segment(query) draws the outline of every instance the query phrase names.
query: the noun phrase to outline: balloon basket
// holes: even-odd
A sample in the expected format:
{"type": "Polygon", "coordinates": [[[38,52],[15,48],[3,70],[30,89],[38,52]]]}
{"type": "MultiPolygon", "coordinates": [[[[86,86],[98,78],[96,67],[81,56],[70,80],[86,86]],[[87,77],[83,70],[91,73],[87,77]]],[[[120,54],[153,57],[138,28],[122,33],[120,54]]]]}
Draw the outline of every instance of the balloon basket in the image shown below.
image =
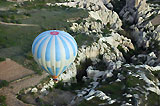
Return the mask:
{"type": "Polygon", "coordinates": [[[54,83],[58,83],[58,79],[53,79],[54,83]]]}
{"type": "Polygon", "coordinates": [[[58,83],[58,76],[52,76],[54,82],[57,83],[58,83]]]}

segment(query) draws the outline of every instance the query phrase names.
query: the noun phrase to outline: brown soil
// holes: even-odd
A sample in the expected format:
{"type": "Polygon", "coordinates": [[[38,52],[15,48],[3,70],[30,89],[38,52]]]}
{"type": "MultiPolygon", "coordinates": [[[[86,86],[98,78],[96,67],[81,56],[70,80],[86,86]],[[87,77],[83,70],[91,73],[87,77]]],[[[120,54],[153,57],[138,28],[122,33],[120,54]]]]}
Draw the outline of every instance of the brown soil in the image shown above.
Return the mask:
{"type": "Polygon", "coordinates": [[[151,21],[153,25],[160,25],[160,15],[157,16],[153,19],[151,21]]]}
{"type": "Polygon", "coordinates": [[[29,77],[23,78],[23,79],[12,82],[9,84],[9,87],[4,87],[1,89],[0,90],[0,95],[2,95],[6,96],[6,102],[7,106],[33,106],[30,104],[26,104],[16,98],[17,93],[24,88],[25,88],[29,87],[34,86],[40,82],[41,79],[42,81],[42,79],[47,77],[48,75],[47,73],[43,73],[41,76],[37,75],[35,75],[35,74],[29,77]]]}
{"type": "Polygon", "coordinates": [[[13,61],[9,59],[6,59],[6,61],[0,62],[0,80],[4,80],[11,81],[19,79],[24,77],[25,76],[30,75],[34,73],[32,70],[27,69],[13,61]]]}
{"type": "Polygon", "coordinates": [[[21,89],[29,87],[34,86],[39,83],[42,79],[47,77],[48,75],[48,74],[44,72],[41,76],[34,74],[35,73],[31,70],[27,69],[13,61],[9,59],[6,59],[6,61],[0,62],[0,80],[4,80],[11,81],[8,87],[4,87],[0,89],[0,95],[2,95],[6,96],[6,102],[7,106],[33,106],[29,104],[26,104],[16,98],[16,96],[20,90],[23,90],[21,89]]]}

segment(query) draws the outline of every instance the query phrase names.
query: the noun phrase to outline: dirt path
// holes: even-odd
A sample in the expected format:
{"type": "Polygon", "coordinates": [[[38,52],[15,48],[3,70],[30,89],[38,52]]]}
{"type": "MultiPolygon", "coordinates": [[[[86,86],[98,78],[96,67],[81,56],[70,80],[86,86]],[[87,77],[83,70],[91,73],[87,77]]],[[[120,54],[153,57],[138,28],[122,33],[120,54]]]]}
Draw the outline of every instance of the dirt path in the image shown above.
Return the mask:
{"type": "Polygon", "coordinates": [[[40,82],[41,79],[42,81],[42,79],[47,77],[48,75],[48,74],[44,72],[41,76],[34,74],[31,76],[24,78],[20,80],[15,81],[11,83],[10,83],[9,87],[5,87],[1,89],[0,88],[0,93],[1,95],[5,95],[6,96],[6,100],[7,106],[31,106],[33,105],[29,105],[24,103],[16,98],[16,95],[21,89],[26,88],[32,86],[34,86],[40,82]]]}
{"type": "Polygon", "coordinates": [[[33,24],[20,24],[10,23],[0,22],[0,24],[6,25],[10,25],[23,26],[37,26],[39,25],[33,24]]]}

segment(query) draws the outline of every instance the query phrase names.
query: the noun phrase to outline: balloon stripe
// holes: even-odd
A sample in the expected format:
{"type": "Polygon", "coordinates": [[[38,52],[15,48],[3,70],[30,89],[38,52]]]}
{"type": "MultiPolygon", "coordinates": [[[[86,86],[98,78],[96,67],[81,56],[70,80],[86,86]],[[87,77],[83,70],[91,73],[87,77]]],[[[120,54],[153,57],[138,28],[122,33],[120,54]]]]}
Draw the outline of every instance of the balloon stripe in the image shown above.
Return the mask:
{"type": "Polygon", "coordinates": [[[56,75],[57,77],[60,69],[61,68],[57,68],[56,66],[56,75]]]}
{"type": "Polygon", "coordinates": [[[61,36],[58,37],[61,39],[61,40],[63,44],[63,46],[65,50],[65,56],[67,60],[70,58],[70,52],[67,44],[66,41],[65,42],[61,36]]]}
{"type": "Polygon", "coordinates": [[[69,38],[73,41],[76,46],[77,44],[74,38],[69,34],[65,32],[63,35],[64,36],[68,37],[69,38]]]}
{"type": "Polygon", "coordinates": [[[50,61],[51,57],[51,46],[53,38],[53,36],[52,36],[49,41],[46,48],[45,59],[46,61],[50,61]]]}
{"type": "Polygon", "coordinates": [[[52,76],[54,75],[52,71],[52,68],[47,67],[52,76]]]}
{"type": "Polygon", "coordinates": [[[67,46],[69,49],[70,55],[69,53],[70,57],[69,59],[71,59],[73,56],[73,50],[71,45],[67,39],[62,36],[60,37],[66,42],[67,46]]]}
{"type": "MultiPolygon", "coordinates": [[[[46,48],[50,39],[52,36],[48,36],[46,40],[45,39],[44,43],[42,47],[41,54],[41,59],[40,59],[42,64],[49,73],[51,74],[48,69],[47,67],[47,63],[45,59],[46,53],[45,55],[46,51],[46,48]]],[[[43,43],[42,41],[41,43],[43,43]]]]}
{"type": "Polygon", "coordinates": [[[46,36],[46,32],[43,32],[37,36],[34,41],[33,44],[35,43],[38,38],[39,40],[39,37],[46,36]]]}
{"type": "Polygon", "coordinates": [[[35,51],[34,56],[36,59],[37,61],[38,59],[37,55],[38,49],[42,41],[46,38],[48,37],[46,36],[42,38],[40,39],[42,40],[39,40],[35,47],[35,51]]]}
{"type": "Polygon", "coordinates": [[[71,35],[67,34],[63,34],[63,36],[68,37],[66,38],[70,39],[70,42],[71,40],[76,48],[77,50],[77,44],[73,37],[71,35]]]}
{"type": "Polygon", "coordinates": [[[76,53],[76,49],[73,43],[68,37],[64,36],[62,37],[65,37],[65,40],[66,38],[71,45],[73,50],[73,54],[75,57],[76,53]]]}
{"type": "Polygon", "coordinates": [[[45,35],[40,37],[36,40],[35,40],[32,46],[32,54],[36,53],[35,52],[35,48],[37,44],[45,35]]]}
{"type": "Polygon", "coordinates": [[[60,74],[62,70],[64,65],[65,65],[66,58],[64,57],[66,57],[65,48],[60,37],[62,35],[60,34],[59,33],[58,39],[60,47],[60,49],[59,47],[61,53],[60,57],[61,55],[61,60],[58,62],[56,62],[56,67],[59,68],[60,68],[58,73],[56,74],[59,75],[60,74]]]}
{"type": "Polygon", "coordinates": [[[66,70],[67,66],[64,66],[60,74],[61,74],[66,70]]]}
{"type": "Polygon", "coordinates": [[[38,48],[37,57],[38,59],[41,58],[41,54],[43,46],[46,40],[49,36],[45,38],[41,43],[38,48]]]}
{"type": "Polygon", "coordinates": [[[56,57],[56,61],[60,61],[61,59],[61,55],[59,42],[57,36],[55,38],[55,50],[56,54],[55,52],[56,57]]]}
{"type": "Polygon", "coordinates": [[[48,73],[48,71],[44,68],[45,67],[41,65],[42,69],[48,73]]]}
{"type": "Polygon", "coordinates": [[[54,74],[55,75],[56,71],[55,73],[56,68],[55,65],[56,67],[55,54],[55,36],[53,36],[53,39],[51,47],[52,48],[51,51],[51,61],[50,59],[51,63],[52,71],[54,74]]]}

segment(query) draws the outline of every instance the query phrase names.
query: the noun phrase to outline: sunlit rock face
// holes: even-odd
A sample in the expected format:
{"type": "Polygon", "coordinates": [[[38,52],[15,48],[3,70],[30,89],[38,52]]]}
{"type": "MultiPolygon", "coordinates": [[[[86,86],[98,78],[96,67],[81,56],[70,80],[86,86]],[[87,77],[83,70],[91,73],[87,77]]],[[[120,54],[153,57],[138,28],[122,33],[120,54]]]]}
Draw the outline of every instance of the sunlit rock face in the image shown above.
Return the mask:
{"type": "Polygon", "coordinates": [[[82,8],[88,10],[89,12],[90,17],[96,20],[99,20],[103,23],[101,24],[107,25],[105,24],[109,23],[113,29],[121,29],[122,23],[117,13],[113,11],[108,9],[106,5],[111,1],[109,0],[75,0],[74,2],[62,3],[55,3],[58,5],[63,5],[71,7],[75,7],[77,6],[78,8],[82,8]]]}
{"type": "Polygon", "coordinates": [[[71,79],[74,77],[76,77],[78,69],[75,67],[78,65],[82,66],[81,65],[81,63],[85,63],[87,59],[90,59],[92,63],[92,64],[96,64],[100,61],[104,61],[107,67],[108,67],[107,69],[111,70],[118,69],[115,67],[121,67],[118,65],[121,65],[121,62],[125,62],[126,61],[123,55],[119,50],[118,47],[120,46],[126,53],[130,51],[128,50],[134,50],[134,47],[130,39],[127,38],[118,34],[113,32],[110,37],[104,37],[100,38],[97,42],[95,42],[90,46],[82,46],[78,51],[77,57],[74,63],[67,69],[65,73],[63,73],[60,77],[61,80],[62,78],[64,82],[72,81],[71,79]],[[99,59],[99,56],[102,56],[102,59],[99,59]]]}

